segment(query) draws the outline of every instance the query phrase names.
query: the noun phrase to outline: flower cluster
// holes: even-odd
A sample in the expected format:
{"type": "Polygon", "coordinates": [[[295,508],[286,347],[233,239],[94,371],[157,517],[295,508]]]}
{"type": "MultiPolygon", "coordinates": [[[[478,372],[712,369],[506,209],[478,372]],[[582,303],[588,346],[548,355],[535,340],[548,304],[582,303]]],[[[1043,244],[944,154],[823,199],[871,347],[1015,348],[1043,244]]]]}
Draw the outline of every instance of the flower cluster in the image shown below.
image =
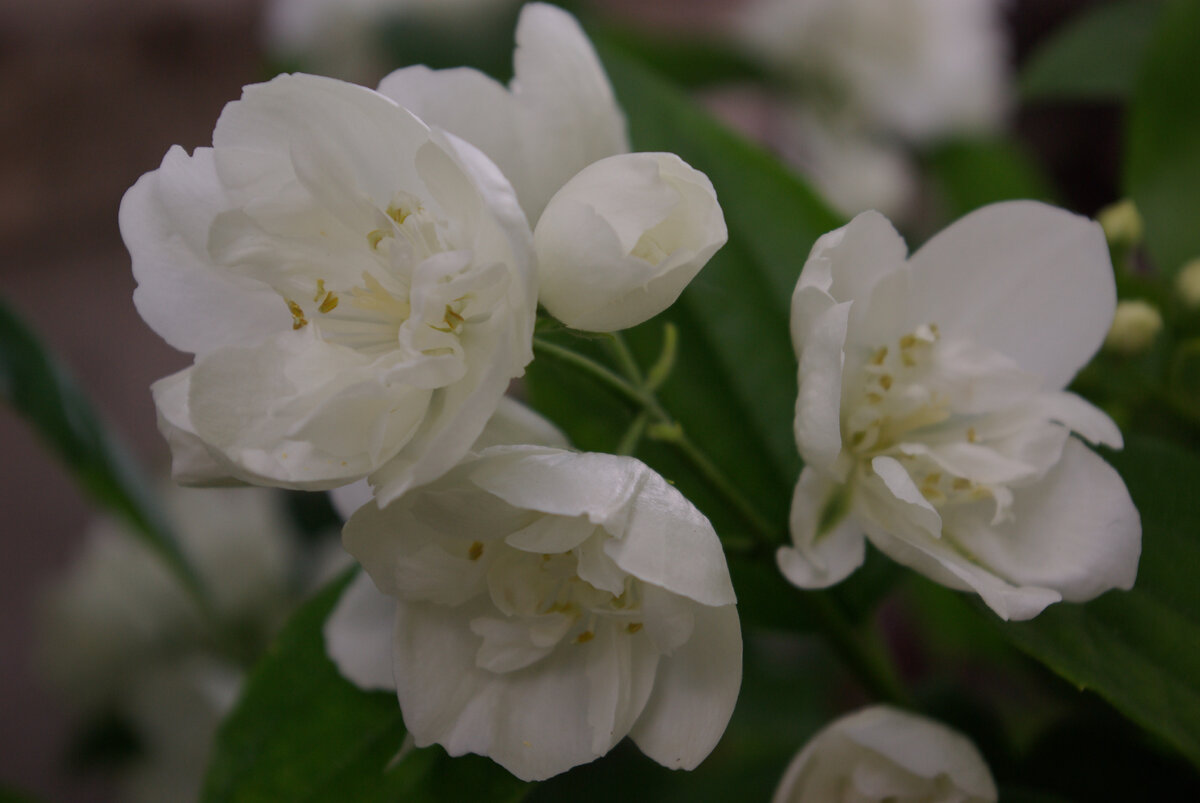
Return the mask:
{"type": "MultiPolygon", "coordinates": [[[[714,749],[732,714],[741,679],[742,634],[721,542],[707,518],[666,479],[633,457],[573,451],[553,425],[503,395],[531,360],[539,305],[569,328],[605,333],[643,323],[673,303],[728,236],[709,178],[672,153],[629,153],[623,116],[595,52],[572,16],[534,3],[520,13],[512,82],[507,87],[471,69],[404,68],[372,90],[328,78],[289,74],[247,89],[220,115],[210,148],[171,151],[126,194],[119,217],[138,283],[135,301],[145,320],[172,345],[195,356],[192,366],[155,384],[154,395],[178,480],[193,483],[239,482],[334,492],[346,521],[343,545],[365,568],[325,624],[326,650],[345,676],[364,687],[394,689],[415,744],[489,756],[522,779],[544,779],[605,754],[626,736],[664,767],[693,768],[714,749]]],[[[790,323],[800,372],[794,436],[805,465],[792,499],[791,545],[777,550],[778,568],[796,585],[814,589],[839,582],[863,562],[867,543],[951,588],[975,591],[1003,619],[1028,619],[1056,600],[1080,601],[1133,583],[1140,547],[1139,519],[1120,477],[1084,443],[1122,445],[1112,420],[1064,387],[1100,345],[1113,319],[1116,292],[1103,234],[1097,224],[1042,204],[1010,201],[967,215],[908,258],[904,241],[882,214],[865,213],[817,241],[798,278],[790,323]]],[[[942,727],[885,708],[836,722],[796,759],[777,799],[995,799],[994,785],[973,747],[942,727]]],[[[649,380],[624,386],[647,414],[663,412],[649,380]]],[[[901,128],[937,116],[898,105],[901,128]]]]}
{"type": "MultiPolygon", "coordinates": [[[[725,728],[740,684],[741,638],[730,580],[717,534],[692,504],[639,460],[541,446],[547,430],[501,400],[529,361],[538,301],[570,327],[612,331],[640,323],[668,307],[726,239],[725,223],[709,179],[670,153],[629,154],[621,113],[595,54],[573,17],[552,7],[533,3],[519,17],[514,82],[507,88],[472,70],[403,69],[385,78],[378,92],[327,78],[288,74],[252,87],[223,110],[209,148],[173,151],[126,194],[119,219],[138,283],[134,301],[147,322],[173,346],[196,355],[192,366],[154,385],[161,426],[172,448],[176,479],[193,483],[237,481],[316,491],[368,481],[373,500],[348,521],[344,541],[383,593],[395,599],[395,636],[365,628],[374,645],[394,642],[394,680],[407,725],[418,743],[489,755],[523,778],[543,778],[604,754],[627,733],[665,766],[693,767],[709,753],[725,728]]],[[[330,648],[351,677],[378,678],[378,647],[364,649],[352,632],[333,627],[330,648]],[[370,653],[370,671],[356,669],[370,653]]],[[[359,589],[332,622],[352,616],[359,589]]]]}

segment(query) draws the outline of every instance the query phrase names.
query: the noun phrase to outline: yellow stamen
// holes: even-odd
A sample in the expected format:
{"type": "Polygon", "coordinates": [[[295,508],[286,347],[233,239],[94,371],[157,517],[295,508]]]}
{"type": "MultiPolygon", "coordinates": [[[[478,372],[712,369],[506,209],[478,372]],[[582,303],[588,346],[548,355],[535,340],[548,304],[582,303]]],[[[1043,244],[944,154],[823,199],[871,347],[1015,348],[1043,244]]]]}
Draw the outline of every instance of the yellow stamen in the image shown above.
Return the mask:
{"type": "Polygon", "coordinates": [[[468,552],[468,558],[472,561],[478,560],[481,556],[485,547],[480,541],[475,541],[470,545],[468,552]]]}
{"type": "Polygon", "coordinates": [[[325,283],[323,279],[317,279],[316,286],[316,292],[313,298],[314,303],[315,302],[319,301],[326,292],[325,287],[325,283]]]}
{"type": "Polygon", "coordinates": [[[328,313],[334,309],[338,304],[339,298],[332,292],[328,292],[318,309],[321,313],[328,313]]]}
{"type": "Polygon", "coordinates": [[[630,634],[634,634],[640,631],[644,627],[643,623],[638,622],[634,622],[627,625],[627,630],[630,634]]]}
{"type": "Polygon", "coordinates": [[[308,322],[304,316],[302,308],[295,302],[289,299],[285,299],[289,310],[293,317],[293,329],[297,330],[304,327],[308,322]]]}
{"type": "Polygon", "coordinates": [[[585,630],[576,637],[575,642],[581,644],[591,641],[595,636],[594,632],[589,630],[585,630]]]}

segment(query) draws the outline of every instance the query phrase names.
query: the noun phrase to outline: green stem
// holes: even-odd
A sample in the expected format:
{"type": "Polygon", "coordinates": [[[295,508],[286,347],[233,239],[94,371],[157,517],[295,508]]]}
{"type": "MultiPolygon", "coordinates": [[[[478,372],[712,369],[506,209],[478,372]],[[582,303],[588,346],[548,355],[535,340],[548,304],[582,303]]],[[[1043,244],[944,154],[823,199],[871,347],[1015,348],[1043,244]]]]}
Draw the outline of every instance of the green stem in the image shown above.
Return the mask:
{"type": "MultiPolygon", "coordinates": [[[[649,431],[651,437],[673,445],[716,490],[732,504],[755,531],[758,537],[772,547],[780,542],[775,529],[725,476],[715,464],[686,436],[681,427],[662,406],[654,394],[636,385],[602,365],[567,348],[535,338],[533,342],[534,349],[579,368],[618,392],[650,414],[656,421],[649,431]]],[[[632,356],[618,335],[611,341],[620,345],[613,351],[621,350],[632,362],[632,356]]]]}
{"type": "Polygon", "coordinates": [[[616,450],[616,455],[629,456],[633,455],[645,432],[649,419],[649,413],[643,409],[634,420],[623,436],[616,450]]]}
{"type": "MultiPolygon", "coordinates": [[[[771,556],[781,540],[770,522],[741,493],[699,447],[686,437],[682,428],[666,411],[653,393],[587,357],[557,344],[534,338],[534,350],[576,367],[609,387],[640,407],[641,411],[622,439],[621,448],[627,448],[631,439],[641,437],[642,421],[654,420],[647,433],[651,437],[672,444],[724,498],[735,507],[755,532],[755,540],[722,540],[726,549],[741,554],[771,556]]],[[[868,633],[859,632],[832,599],[822,593],[803,593],[799,597],[809,616],[825,635],[837,654],[876,698],[906,707],[912,707],[909,694],[901,683],[883,646],[868,633]]],[[[623,363],[628,359],[634,369],[624,368],[628,374],[641,377],[630,352],[618,334],[612,338],[614,356],[623,363]]]]}
{"type": "Polygon", "coordinates": [[[861,631],[855,628],[835,602],[827,594],[819,592],[804,592],[800,596],[803,605],[809,615],[817,624],[843,662],[852,670],[872,695],[880,700],[908,708],[914,707],[911,697],[899,678],[885,648],[874,635],[873,631],[861,631]]]}

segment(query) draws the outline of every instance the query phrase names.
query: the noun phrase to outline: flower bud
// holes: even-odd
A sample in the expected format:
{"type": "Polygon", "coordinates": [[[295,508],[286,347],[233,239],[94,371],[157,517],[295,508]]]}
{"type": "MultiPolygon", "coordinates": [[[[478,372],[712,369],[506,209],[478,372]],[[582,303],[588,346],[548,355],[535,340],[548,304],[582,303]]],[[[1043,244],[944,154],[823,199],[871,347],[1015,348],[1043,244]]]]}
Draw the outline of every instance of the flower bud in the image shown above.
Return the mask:
{"type": "Polygon", "coordinates": [[[1185,306],[1192,309],[1200,307],[1200,258],[1195,258],[1186,263],[1177,275],[1176,280],[1176,289],[1185,306]]]}
{"type": "Polygon", "coordinates": [[[887,706],[872,706],[839,719],[815,735],[790,764],[773,799],[773,803],[820,803],[833,800],[851,800],[866,803],[900,800],[922,803],[953,800],[965,803],[995,803],[998,794],[988,767],[972,743],[964,736],[939,723],[887,706]]]}
{"type": "Polygon", "coordinates": [[[1107,240],[1111,246],[1129,247],[1139,244],[1143,235],[1143,221],[1134,202],[1130,199],[1123,199],[1101,209],[1097,215],[1097,219],[1104,231],[1107,240]]]}
{"type": "Polygon", "coordinates": [[[570,327],[594,331],[613,331],[637,325],[667,308],[728,237],[726,225],[709,178],[670,153],[636,153],[608,157],[590,165],[565,184],[550,201],[536,226],[535,245],[539,267],[539,301],[556,317],[570,327]]]}
{"type": "Polygon", "coordinates": [[[1104,347],[1111,351],[1128,355],[1139,354],[1147,349],[1163,326],[1163,319],[1156,306],[1143,300],[1137,299],[1118,302],[1112,325],[1105,338],[1104,347]]]}

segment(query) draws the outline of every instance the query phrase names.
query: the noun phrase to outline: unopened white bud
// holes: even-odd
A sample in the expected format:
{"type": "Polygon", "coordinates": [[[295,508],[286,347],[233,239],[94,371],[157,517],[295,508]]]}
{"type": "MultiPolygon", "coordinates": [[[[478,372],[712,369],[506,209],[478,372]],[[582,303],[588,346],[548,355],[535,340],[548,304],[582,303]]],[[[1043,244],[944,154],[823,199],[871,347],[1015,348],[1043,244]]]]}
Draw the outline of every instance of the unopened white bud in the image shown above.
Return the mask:
{"type": "Polygon", "coordinates": [[[1145,351],[1151,344],[1163,325],[1163,319],[1157,307],[1147,301],[1137,299],[1118,302],[1112,325],[1105,339],[1104,346],[1111,351],[1131,355],[1145,351]]]}

